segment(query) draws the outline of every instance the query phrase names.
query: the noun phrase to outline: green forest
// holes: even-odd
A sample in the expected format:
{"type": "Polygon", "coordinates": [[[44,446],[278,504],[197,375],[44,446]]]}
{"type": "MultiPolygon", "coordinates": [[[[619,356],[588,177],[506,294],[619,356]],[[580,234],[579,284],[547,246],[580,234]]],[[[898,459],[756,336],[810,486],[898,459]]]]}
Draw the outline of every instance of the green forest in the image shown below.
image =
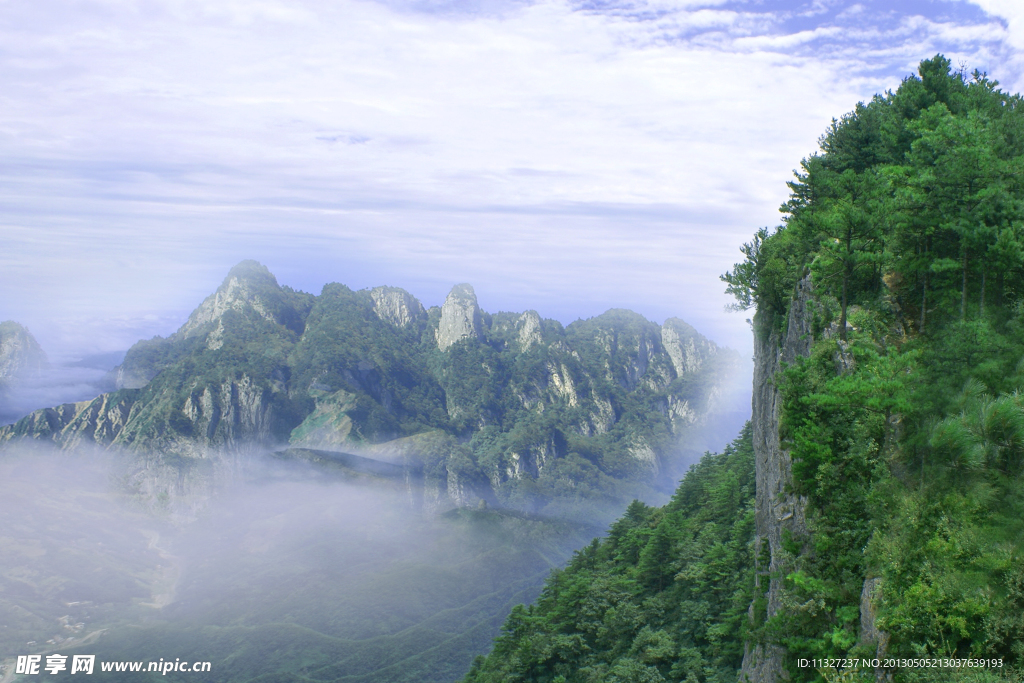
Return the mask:
{"type": "Polygon", "coordinates": [[[465,681],[477,683],[523,682],[548,683],[585,682],[734,681],[742,658],[746,616],[753,592],[754,463],[750,425],[722,454],[708,455],[688,473],[670,502],[660,509],[635,501],[603,538],[578,551],[565,569],[553,572],[538,600],[530,607],[514,607],[490,656],[477,658],[465,681]]]}
{"type": "Polygon", "coordinates": [[[760,229],[742,249],[745,259],[722,277],[739,310],[756,308],[752,330],[761,339],[784,334],[797,284],[810,283],[811,353],[786,365],[774,378],[781,395],[780,441],[793,460],[788,492],[806,501],[806,534],[786,534],[780,575],[755,582],[755,573],[766,574],[769,557],[756,557],[752,540],[753,460],[748,431],[725,453],[706,457],[684,480],[671,503],[657,510],[635,503],[603,541],[596,541],[550,578],[538,603],[513,611],[490,657],[478,659],[465,681],[732,681],[739,673],[744,647],[781,647],[785,673],[792,681],[871,679],[888,672],[899,681],[1018,679],[1024,655],[1024,253],[1024,109],[1020,95],[1008,95],[983,73],[954,70],[942,55],[922,62],[918,74],[832,122],[819,141],[821,150],[803,160],[791,183],[782,226],[760,229]],[[997,658],[1003,667],[963,670],[899,667],[882,672],[799,666],[799,659],[872,657],[997,658]],[[781,607],[767,619],[765,588],[768,579],[781,581],[781,607]],[[871,580],[873,625],[863,621],[862,594],[871,580]]]}

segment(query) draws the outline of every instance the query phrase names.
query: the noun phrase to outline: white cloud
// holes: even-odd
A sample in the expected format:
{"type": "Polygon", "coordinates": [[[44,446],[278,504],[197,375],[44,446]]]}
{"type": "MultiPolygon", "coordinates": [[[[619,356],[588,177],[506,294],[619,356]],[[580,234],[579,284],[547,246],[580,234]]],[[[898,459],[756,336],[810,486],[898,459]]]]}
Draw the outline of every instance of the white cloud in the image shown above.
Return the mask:
{"type": "Polygon", "coordinates": [[[972,2],[980,7],[989,14],[1007,21],[1008,31],[1007,41],[1016,49],[1024,49],[1024,6],[1018,0],[972,0],[972,2]]]}
{"type": "Polygon", "coordinates": [[[843,33],[844,29],[837,26],[825,26],[810,30],[800,31],[795,33],[779,35],[766,35],[737,38],[734,43],[737,47],[749,49],[765,49],[780,50],[797,47],[817,40],[835,37],[843,33]]]}
{"type": "Polygon", "coordinates": [[[0,25],[0,179],[0,292],[0,318],[19,318],[57,344],[113,348],[139,335],[173,330],[173,313],[186,311],[214,287],[232,263],[250,256],[266,260],[283,281],[316,290],[329,279],[360,287],[388,282],[407,286],[432,304],[456,281],[474,281],[485,308],[535,308],[568,321],[612,305],[633,307],[653,317],[680,315],[737,347],[750,344],[743,316],[726,316],[718,275],[734,262],[738,247],[758,226],[776,223],[791,170],[811,151],[828,122],[876,92],[893,87],[918,61],[941,50],[986,65],[1012,47],[1017,24],[909,17],[882,20],[848,8],[829,20],[825,4],[808,16],[750,5],[649,0],[587,11],[562,0],[438,5],[365,2],[117,1],[57,2],[8,0],[0,25]],[[105,336],[84,320],[111,321],[105,336]],[[794,18],[819,24],[789,28],[794,18]]]}

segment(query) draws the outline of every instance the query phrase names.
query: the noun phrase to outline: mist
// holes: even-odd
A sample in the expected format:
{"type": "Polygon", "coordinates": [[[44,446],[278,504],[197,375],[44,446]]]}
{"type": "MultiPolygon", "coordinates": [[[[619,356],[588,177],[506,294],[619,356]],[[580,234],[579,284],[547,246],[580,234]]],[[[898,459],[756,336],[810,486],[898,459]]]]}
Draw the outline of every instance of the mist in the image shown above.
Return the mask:
{"type": "Polygon", "coordinates": [[[101,393],[115,389],[111,371],[124,357],[124,351],[62,360],[29,376],[20,377],[0,389],[0,425],[10,424],[35,410],[75,402],[91,400],[101,393]]]}
{"type": "Polygon", "coordinates": [[[534,599],[546,575],[602,529],[581,524],[487,509],[453,511],[435,516],[420,513],[400,487],[346,482],[318,467],[262,454],[220,456],[201,472],[183,473],[173,462],[84,451],[69,453],[24,445],[6,448],[0,460],[0,477],[8,494],[0,499],[0,658],[11,667],[17,654],[96,654],[97,661],[175,659],[213,662],[205,681],[250,680],[265,674],[268,680],[387,680],[453,681],[465,674],[473,653],[486,652],[511,606],[534,599]]]}

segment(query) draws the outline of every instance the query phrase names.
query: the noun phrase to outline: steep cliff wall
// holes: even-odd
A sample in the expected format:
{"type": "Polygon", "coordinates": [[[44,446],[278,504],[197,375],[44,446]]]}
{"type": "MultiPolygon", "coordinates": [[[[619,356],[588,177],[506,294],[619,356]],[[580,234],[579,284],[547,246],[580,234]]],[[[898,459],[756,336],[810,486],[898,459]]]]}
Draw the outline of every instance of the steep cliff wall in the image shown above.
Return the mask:
{"type": "MultiPolygon", "coordinates": [[[[782,543],[784,533],[805,534],[805,501],[785,491],[791,480],[791,460],[789,452],[781,448],[779,435],[780,395],[775,378],[783,365],[809,353],[812,341],[810,312],[808,308],[811,297],[811,284],[809,276],[799,282],[787,316],[785,331],[774,329],[764,330],[772,324],[761,319],[755,327],[755,361],[753,381],[752,414],[756,480],[756,554],[758,558],[770,557],[768,565],[758,564],[755,584],[766,598],[765,614],[755,614],[756,603],[751,605],[751,620],[758,624],[775,615],[781,606],[783,590],[782,582],[789,559],[782,543]]],[[[782,674],[782,649],[778,645],[747,643],[740,679],[758,683],[775,683],[782,674]]]]}

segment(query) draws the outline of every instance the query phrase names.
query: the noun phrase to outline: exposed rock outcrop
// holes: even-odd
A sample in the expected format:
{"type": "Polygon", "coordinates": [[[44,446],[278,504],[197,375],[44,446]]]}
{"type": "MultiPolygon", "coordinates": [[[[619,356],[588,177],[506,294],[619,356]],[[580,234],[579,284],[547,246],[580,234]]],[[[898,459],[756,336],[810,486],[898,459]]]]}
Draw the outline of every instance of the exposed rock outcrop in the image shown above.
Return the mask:
{"type": "Polygon", "coordinates": [[[696,372],[711,358],[717,354],[718,350],[715,343],[699,334],[695,328],[678,318],[669,318],[661,328],[661,337],[663,345],[671,360],[677,376],[682,376],[696,372]]]}
{"type": "Polygon", "coordinates": [[[233,311],[243,314],[253,312],[265,320],[301,333],[302,325],[301,315],[291,306],[273,274],[264,266],[255,261],[243,261],[232,269],[217,290],[203,301],[192,313],[186,322],[175,334],[183,338],[202,333],[210,333],[210,324],[220,322],[226,312],[233,311]]]}
{"type": "Polygon", "coordinates": [[[541,321],[539,314],[535,311],[531,311],[523,312],[516,324],[516,328],[518,332],[517,339],[522,349],[527,349],[542,342],[541,321]]]}
{"type": "Polygon", "coordinates": [[[193,434],[199,437],[198,441],[210,446],[228,446],[239,441],[266,442],[270,440],[271,404],[269,397],[271,390],[243,374],[239,379],[222,383],[218,386],[207,386],[190,394],[186,399],[181,411],[193,426],[193,434]]]}
{"type": "Polygon", "coordinates": [[[62,431],[62,441],[65,448],[73,448],[81,444],[92,443],[107,445],[114,443],[130,420],[132,411],[137,406],[137,392],[123,391],[101,395],[92,401],[75,404],[77,409],[74,417],[62,431]]]}
{"type": "Polygon", "coordinates": [[[453,287],[441,309],[441,316],[436,335],[438,346],[442,351],[446,350],[453,344],[463,339],[470,338],[479,338],[481,334],[481,316],[475,293],[471,285],[463,283],[453,287]]]}
{"type": "MultiPolygon", "coordinates": [[[[770,327],[770,323],[759,319],[756,324],[752,408],[753,440],[756,479],[755,538],[756,557],[762,557],[762,547],[767,544],[770,555],[770,566],[757,566],[756,590],[766,591],[767,611],[763,618],[770,618],[778,612],[782,603],[783,579],[789,558],[782,544],[784,531],[798,536],[806,534],[805,500],[786,492],[791,479],[791,460],[789,452],[781,448],[779,434],[781,398],[775,379],[783,364],[809,354],[811,345],[811,316],[807,306],[811,296],[811,282],[809,275],[799,282],[790,306],[784,333],[770,327]]],[[[783,674],[783,649],[776,644],[754,645],[747,643],[741,671],[741,679],[757,683],[776,683],[783,674]]]]}
{"type": "Polygon", "coordinates": [[[635,459],[644,467],[652,471],[656,475],[660,469],[660,465],[658,456],[654,449],[645,441],[641,439],[627,448],[630,454],[635,459]]]}
{"type": "Polygon", "coordinates": [[[272,395],[274,390],[243,375],[239,379],[195,388],[180,406],[165,396],[143,401],[140,390],[123,390],[101,395],[95,399],[36,411],[12,425],[0,427],[0,443],[20,438],[52,441],[67,450],[86,444],[120,447],[143,452],[170,452],[203,459],[213,452],[269,444],[273,441],[271,431],[274,415],[272,395]]]}
{"type": "Polygon", "coordinates": [[[888,643],[888,635],[879,629],[877,625],[879,594],[882,578],[874,577],[865,579],[862,590],[860,604],[860,645],[876,645],[876,657],[884,658],[888,643]]]}
{"type": "Polygon", "coordinates": [[[374,311],[379,318],[400,327],[405,327],[426,317],[426,312],[420,301],[404,289],[384,286],[371,289],[370,294],[374,302],[374,311]]]}
{"type": "Polygon", "coordinates": [[[68,449],[84,443],[112,444],[121,433],[138,398],[138,391],[123,390],[99,396],[91,401],[63,404],[57,407],[36,410],[12,425],[0,427],[0,443],[19,438],[27,438],[43,441],[51,441],[68,449]]]}
{"type": "Polygon", "coordinates": [[[312,297],[280,286],[272,273],[257,261],[246,260],[233,267],[217,290],[203,301],[190,315],[186,322],[170,337],[140,341],[129,350],[120,366],[115,369],[115,385],[117,389],[145,387],[160,371],[174,363],[186,348],[184,342],[198,338],[210,350],[217,350],[223,347],[226,335],[246,322],[257,321],[301,335],[312,297]],[[225,320],[233,314],[234,318],[225,320]]]}

